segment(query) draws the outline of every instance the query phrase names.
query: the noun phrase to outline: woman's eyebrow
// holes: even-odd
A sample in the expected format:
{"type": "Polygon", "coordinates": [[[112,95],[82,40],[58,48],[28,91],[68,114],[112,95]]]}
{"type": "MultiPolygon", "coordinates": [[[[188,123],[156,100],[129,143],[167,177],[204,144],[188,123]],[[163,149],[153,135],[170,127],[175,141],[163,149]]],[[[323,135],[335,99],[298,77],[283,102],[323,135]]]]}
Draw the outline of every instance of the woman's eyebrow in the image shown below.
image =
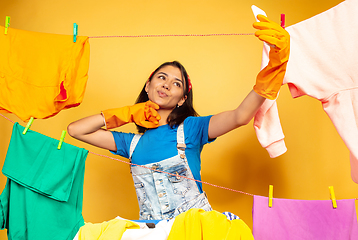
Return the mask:
{"type": "Polygon", "coordinates": [[[163,75],[167,76],[169,75],[164,72],[158,72],[158,74],[165,74],[163,75]]]}
{"type": "MultiPolygon", "coordinates": [[[[169,75],[164,72],[158,72],[158,74],[162,74],[168,77],[168,76],[169,75]]],[[[184,83],[182,79],[176,78],[175,77],[176,80],[182,82],[180,83],[184,83]]]]}

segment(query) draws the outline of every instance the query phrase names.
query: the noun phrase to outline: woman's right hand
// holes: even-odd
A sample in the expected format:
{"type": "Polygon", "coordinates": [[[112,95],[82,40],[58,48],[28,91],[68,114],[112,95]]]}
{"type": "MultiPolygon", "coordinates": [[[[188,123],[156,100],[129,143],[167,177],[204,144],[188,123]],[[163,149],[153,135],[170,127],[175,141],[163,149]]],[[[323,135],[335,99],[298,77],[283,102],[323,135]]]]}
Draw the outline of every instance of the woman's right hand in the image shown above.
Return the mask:
{"type": "Polygon", "coordinates": [[[67,128],[69,135],[79,140],[101,148],[116,151],[116,145],[112,133],[102,128],[106,125],[107,129],[118,127],[129,122],[134,122],[141,126],[148,128],[153,128],[158,127],[159,123],[160,117],[156,110],[160,108],[158,105],[148,100],[147,102],[135,104],[136,105],[103,111],[102,114],[98,114],[81,119],[70,124],[67,128]]]}
{"type": "Polygon", "coordinates": [[[161,118],[157,111],[160,107],[158,105],[150,101],[146,101],[148,102],[138,103],[132,106],[128,106],[120,108],[106,110],[102,112],[105,120],[106,128],[109,129],[115,128],[131,122],[135,123],[146,128],[155,128],[159,126],[159,121],[161,118]]]}

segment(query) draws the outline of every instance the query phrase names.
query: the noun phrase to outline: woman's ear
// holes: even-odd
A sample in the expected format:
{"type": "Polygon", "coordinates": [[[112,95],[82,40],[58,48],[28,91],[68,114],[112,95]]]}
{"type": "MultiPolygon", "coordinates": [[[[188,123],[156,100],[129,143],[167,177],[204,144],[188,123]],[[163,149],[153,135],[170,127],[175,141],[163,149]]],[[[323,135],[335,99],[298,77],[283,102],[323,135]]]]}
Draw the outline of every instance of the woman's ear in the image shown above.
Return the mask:
{"type": "Polygon", "coordinates": [[[145,86],[145,90],[148,94],[148,90],[150,82],[148,79],[145,86]]]}
{"type": "Polygon", "coordinates": [[[186,100],[187,98],[186,94],[184,97],[183,95],[183,98],[179,101],[177,105],[180,106],[182,106],[186,100]]]}

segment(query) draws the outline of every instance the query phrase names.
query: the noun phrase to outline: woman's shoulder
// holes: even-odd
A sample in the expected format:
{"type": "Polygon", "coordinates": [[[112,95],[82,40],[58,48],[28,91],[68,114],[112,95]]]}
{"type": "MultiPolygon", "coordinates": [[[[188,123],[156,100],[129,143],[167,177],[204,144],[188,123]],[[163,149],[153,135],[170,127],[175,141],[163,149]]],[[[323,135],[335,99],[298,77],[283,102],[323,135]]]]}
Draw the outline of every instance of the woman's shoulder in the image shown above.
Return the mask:
{"type": "Polygon", "coordinates": [[[191,116],[185,119],[184,124],[184,130],[187,130],[194,134],[194,135],[198,133],[198,132],[202,132],[207,130],[209,125],[210,120],[212,116],[212,115],[208,116],[203,116],[195,117],[191,116]]]}
{"type": "Polygon", "coordinates": [[[210,116],[191,116],[187,117],[184,121],[184,125],[188,125],[188,124],[190,125],[195,124],[193,125],[208,123],[210,120],[212,116],[213,115],[208,115],[210,116]]]}
{"type": "Polygon", "coordinates": [[[212,116],[211,114],[210,116],[196,117],[188,117],[184,122],[184,130],[186,138],[190,142],[194,145],[202,146],[203,145],[207,143],[208,143],[208,133],[209,123],[212,116]]]}
{"type": "Polygon", "coordinates": [[[134,133],[128,132],[130,133],[125,132],[115,131],[111,131],[111,134],[112,132],[114,138],[116,139],[114,140],[121,139],[125,141],[131,141],[132,139],[136,134],[134,133]]]}

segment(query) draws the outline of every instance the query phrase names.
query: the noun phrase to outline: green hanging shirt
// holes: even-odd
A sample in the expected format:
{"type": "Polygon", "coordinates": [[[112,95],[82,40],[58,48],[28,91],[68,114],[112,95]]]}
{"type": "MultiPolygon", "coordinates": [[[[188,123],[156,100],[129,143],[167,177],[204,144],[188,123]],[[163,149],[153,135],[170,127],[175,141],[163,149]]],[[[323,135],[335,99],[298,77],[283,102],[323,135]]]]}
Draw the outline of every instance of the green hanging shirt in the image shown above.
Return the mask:
{"type": "Polygon", "coordinates": [[[2,172],[8,179],[5,188],[0,197],[0,229],[7,229],[8,239],[11,240],[19,239],[24,240],[62,240],[73,239],[80,227],[84,225],[82,214],[83,187],[85,164],[88,151],[63,142],[61,150],[57,150],[58,140],[43,135],[29,129],[25,135],[22,134],[24,127],[15,122],[2,172]]]}

